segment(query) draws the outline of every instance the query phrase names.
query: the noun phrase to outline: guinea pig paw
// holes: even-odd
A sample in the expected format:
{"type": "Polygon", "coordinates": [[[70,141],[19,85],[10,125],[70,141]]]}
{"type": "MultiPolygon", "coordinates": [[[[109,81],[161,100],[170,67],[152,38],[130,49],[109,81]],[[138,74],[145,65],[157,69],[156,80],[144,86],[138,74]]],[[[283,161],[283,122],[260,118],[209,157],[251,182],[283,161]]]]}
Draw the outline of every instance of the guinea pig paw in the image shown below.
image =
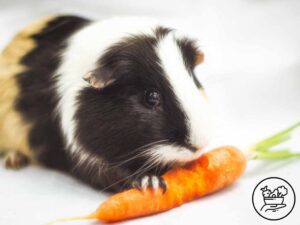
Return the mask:
{"type": "Polygon", "coordinates": [[[29,163],[29,159],[24,155],[21,153],[17,151],[13,151],[6,154],[4,160],[4,164],[7,169],[12,169],[16,170],[21,168],[25,166],[29,163]]]}
{"type": "Polygon", "coordinates": [[[136,188],[142,191],[144,191],[148,188],[151,188],[155,191],[157,191],[161,188],[164,194],[165,192],[167,187],[162,177],[155,175],[146,175],[136,179],[132,182],[132,187],[136,188]]]}

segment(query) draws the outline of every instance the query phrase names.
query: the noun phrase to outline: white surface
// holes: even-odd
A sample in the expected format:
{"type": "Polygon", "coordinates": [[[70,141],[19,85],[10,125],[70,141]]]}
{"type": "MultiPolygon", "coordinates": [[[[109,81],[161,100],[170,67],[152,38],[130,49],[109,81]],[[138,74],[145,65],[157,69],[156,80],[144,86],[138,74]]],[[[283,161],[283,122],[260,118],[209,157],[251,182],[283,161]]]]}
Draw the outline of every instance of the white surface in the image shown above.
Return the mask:
{"type": "MultiPolygon", "coordinates": [[[[57,1],[45,0],[18,1],[14,0],[6,1],[0,0],[0,48],[4,47],[11,37],[23,26],[31,21],[52,13],[74,13],[100,19],[115,16],[133,15],[144,16],[152,16],[176,26],[200,39],[206,56],[206,64],[197,69],[198,75],[203,78],[210,100],[218,119],[216,136],[213,145],[234,144],[242,148],[300,120],[300,109],[300,2],[296,0],[272,0],[190,1],[167,0],[141,1],[136,0],[128,1],[73,1],[69,0],[57,1]]],[[[80,183],[67,175],[41,168],[31,166],[19,172],[9,171],[0,168],[0,225],[41,225],[55,218],[85,214],[94,210],[107,196],[80,183]]],[[[295,189],[296,196],[300,196],[300,182],[299,178],[300,160],[289,160],[274,162],[250,162],[246,173],[236,184],[225,190],[164,213],[149,217],[128,221],[121,224],[229,224],[233,225],[244,224],[280,224],[296,225],[300,224],[300,203],[296,201],[296,205],[292,213],[286,218],[278,222],[268,221],[258,216],[252,206],[251,197],[253,189],[261,179],[271,176],[279,176],[289,181],[295,189]]],[[[78,224],[95,225],[94,220],[85,222],[70,222],[65,224],[78,224]]]]}

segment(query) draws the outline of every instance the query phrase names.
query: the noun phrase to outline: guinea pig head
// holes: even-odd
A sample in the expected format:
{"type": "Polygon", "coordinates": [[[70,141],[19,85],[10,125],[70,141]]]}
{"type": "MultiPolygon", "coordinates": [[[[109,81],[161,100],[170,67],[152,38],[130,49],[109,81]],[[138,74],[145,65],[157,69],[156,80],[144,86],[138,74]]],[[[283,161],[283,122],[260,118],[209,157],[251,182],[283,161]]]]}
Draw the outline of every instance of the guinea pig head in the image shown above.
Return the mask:
{"type": "Polygon", "coordinates": [[[157,28],[153,35],[133,35],[125,38],[109,47],[100,58],[96,68],[82,76],[90,85],[82,90],[79,96],[79,106],[76,116],[78,121],[77,130],[77,138],[86,151],[95,154],[109,162],[114,163],[122,161],[134,169],[139,168],[146,163],[149,168],[155,165],[166,165],[174,163],[184,163],[195,159],[200,156],[201,150],[208,142],[211,131],[211,121],[209,108],[206,100],[199,90],[203,88],[194,73],[195,66],[203,61],[203,55],[196,46],[194,41],[184,38],[177,38],[174,32],[168,29],[157,28]]]}

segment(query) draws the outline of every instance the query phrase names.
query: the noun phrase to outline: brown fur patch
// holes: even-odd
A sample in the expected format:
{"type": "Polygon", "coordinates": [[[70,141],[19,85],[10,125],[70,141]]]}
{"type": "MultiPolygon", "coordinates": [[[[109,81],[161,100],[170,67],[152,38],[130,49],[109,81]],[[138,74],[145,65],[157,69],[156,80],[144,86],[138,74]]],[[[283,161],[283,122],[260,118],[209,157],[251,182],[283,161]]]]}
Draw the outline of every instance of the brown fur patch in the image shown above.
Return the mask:
{"type": "Polygon", "coordinates": [[[26,27],[18,34],[15,37],[4,50],[0,57],[0,153],[14,151],[18,151],[28,157],[34,162],[36,161],[28,143],[28,136],[31,125],[23,119],[23,118],[15,109],[15,100],[19,95],[19,88],[16,79],[16,75],[26,70],[26,68],[20,64],[22,58],[36,47],[35,42],[31,39],[31,35],[39,33],[48,23],[56,17],[48,17],[26,27]]]}
{"type": "Polygon", "coordinates": [[[197,52],[196,61],[196,65],[201,64],[204,60],[204,54],[200,51],[197,52]]]}

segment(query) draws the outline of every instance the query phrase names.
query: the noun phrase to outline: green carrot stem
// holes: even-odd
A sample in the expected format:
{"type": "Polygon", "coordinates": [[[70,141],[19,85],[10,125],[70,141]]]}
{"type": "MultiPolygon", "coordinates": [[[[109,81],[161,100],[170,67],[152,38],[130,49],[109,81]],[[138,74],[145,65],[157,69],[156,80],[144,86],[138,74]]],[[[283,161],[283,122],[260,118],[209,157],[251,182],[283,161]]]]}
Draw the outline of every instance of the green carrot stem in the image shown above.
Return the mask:
{"type": "Polygon", "coordinates": [[[286,134],[281,135],[283,136],[276,136],[272,139],[265,140],[254,145],[254,147],[256,150],[257,151],[266,151],[272,147],[284,142],[290,139],[290,136],[286,134]]]}
{"type": "Polygon", "coordinates": [[[291,132],[295,129],[300,126],[300,122],[299,122],[280,132],[273,135],[272,136],[260,141],[253,145],[253,148],[257,151],[266,151],[270,148],[283,142],[289,140],[291,132]]]}
{"type": "Polygon", "coordinates": [[[273,160],[284,159],[298,157],[300,158],[300,153],[295,153],[291,152],[288,150],[281,150],[283,151],[266,152],[256,152],[256,156],[255,154],[254,159],[264,159],[273,160]]]}
{"type": "Polygon", "coordinates": [[[279,145],[280,144],[287,141],[291,138],[291,134],[296,128],[300,127],[300,122],[292,126],[274,135],[258,142],[251,147],[249,155],[250,159],[283,159],[295,157],[299,157],[300,159],[300,152],[298,153],[291,153],[289,149],[273,151],[272,148],[279,145]]]}

